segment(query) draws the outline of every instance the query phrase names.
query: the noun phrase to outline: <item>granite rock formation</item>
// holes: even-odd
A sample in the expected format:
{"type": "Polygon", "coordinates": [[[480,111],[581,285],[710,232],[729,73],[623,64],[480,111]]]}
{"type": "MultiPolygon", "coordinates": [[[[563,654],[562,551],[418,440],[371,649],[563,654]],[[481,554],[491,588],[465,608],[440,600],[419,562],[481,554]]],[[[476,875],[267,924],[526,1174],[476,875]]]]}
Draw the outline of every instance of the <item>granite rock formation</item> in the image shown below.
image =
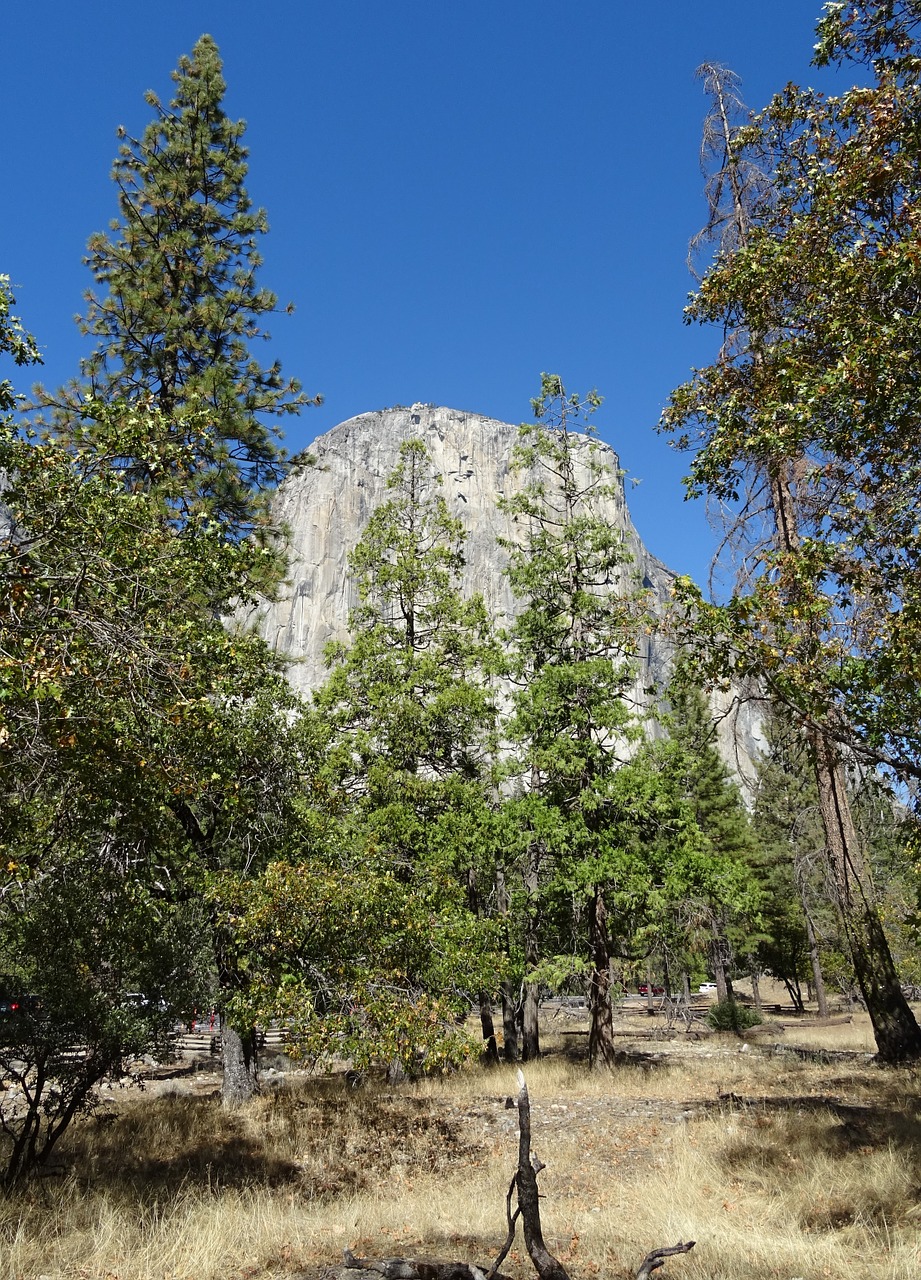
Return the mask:
{"type": "MultiPolygon", "coordinates": [[[[397,463],[401,443],[421,437],[443,482],[443,493],[451,512],[462,519],[466,532],[466,588],[481,592],[492,616],[501,622],[513,616],[515,601],[503,572],[508,558],[498,541],[515,539],[513,518],[497,508],[497,498],[510,495],[524,481],[510,466],[519,428],[491,418],[437,406],[416,404],[357,415],[317,439],[277,492],[273,512],[289,533],[290,578],[275,602],[264,604],[250,616],[268,643],[290,660],[290,682],[305,694],[325,681],[324,647],[330,640],[347,638],[347,618],[357,600],[347,561],[372,512],[388,495],[385,481],[397,463]]],[[[616,453],[599,443],[600,456],[615,483],[613,495],[603,501],[609,520],[621,531],[632,560],[629,581],[647,588],[656,611],[664,611],[675,575],[645,549],[628,512],[616,453]]],[[[743,773],[757,746],[757,716],[725,714],[720,726],[724,754],[734,771],[743,773]]],[[[659,636],[646,637],[636,684],[636,698],[651,710],[645,688],[666,682],[671,660],[670,648],[659,636]]]]}

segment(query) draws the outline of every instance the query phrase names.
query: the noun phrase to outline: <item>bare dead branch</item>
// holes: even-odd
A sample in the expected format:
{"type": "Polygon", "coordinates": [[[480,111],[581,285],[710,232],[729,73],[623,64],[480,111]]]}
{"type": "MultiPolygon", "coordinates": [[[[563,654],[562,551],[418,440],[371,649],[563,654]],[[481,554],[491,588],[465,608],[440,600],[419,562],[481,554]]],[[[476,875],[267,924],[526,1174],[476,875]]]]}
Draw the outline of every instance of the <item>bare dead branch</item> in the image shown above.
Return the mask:
{"type": "Polygon", "coordinates": [[[667,1257],[687,1253],[695,1246],[696,1241],[689,1241],[670,1247],[664,1247],[650,1252],[643,1261],[637,1274],[635,1280],[647,1280],[652,1272],[663,1266],[667,1257]]]}
{"type": "Polygon", "coordinates": [[[514,1241],[517,1221],[520,1215],[520,1208],[516,1207],[512,1212],[512,1199],[517,1183],[517,1172],[510,1183],[506,1198],[506,1211],[508,1231],[506,1239],[495,1260],[486,1274],[485,1280],[492,1280],[496,1277],[498,1268],[505,1259],[514,1241]]]}

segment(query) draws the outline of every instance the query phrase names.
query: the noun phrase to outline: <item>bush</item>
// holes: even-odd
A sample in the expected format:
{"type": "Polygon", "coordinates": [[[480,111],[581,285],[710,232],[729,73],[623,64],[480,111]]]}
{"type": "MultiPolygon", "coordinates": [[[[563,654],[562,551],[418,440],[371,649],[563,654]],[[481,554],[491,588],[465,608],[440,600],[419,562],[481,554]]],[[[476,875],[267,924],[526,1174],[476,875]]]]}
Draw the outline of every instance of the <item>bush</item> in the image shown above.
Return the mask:
{"type": "Polygon", "coordinates": [[[760,1014],[755,1010],[747,1006],[739,1004],[734,1000],[728,999],[714,1004],[710,1009],[707,1016],[709,1024],[717,1031],[732,1032],[738,1034],[749,1028],[760,1024],[763,1020],[760,1014]]]}

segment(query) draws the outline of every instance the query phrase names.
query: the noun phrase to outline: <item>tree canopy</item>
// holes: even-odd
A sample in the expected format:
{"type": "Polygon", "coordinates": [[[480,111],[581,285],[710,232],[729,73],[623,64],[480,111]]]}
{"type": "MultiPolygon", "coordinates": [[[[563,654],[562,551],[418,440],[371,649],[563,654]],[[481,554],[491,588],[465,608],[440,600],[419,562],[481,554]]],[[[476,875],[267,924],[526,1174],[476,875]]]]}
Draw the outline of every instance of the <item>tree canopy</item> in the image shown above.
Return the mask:
{"type": "Polygon", "coordinates": [[[919,458],[917,412],[917,154],[921,57],[911,34],[917,19],[913,4],[883,5],[832,6],[820,29],[819,59],[855,59],[871,66],[874,80],[833,98],[789,84],[750,124],[724,122],[726,174],[754,157],[770,179],[765,189],[735,206],[736,243],[719,252],[687,309],[687,319],[720,324],[726,337],[718,358],[673,394],[662,418],[680,448],[693,449],[688,488],[721,504],[738,570],[735,591],[725,607],[708,606],[687,581],[682,590],[698,632],[707,634],[712,671],[754,675],[808,727],[837,898],[855,967],[884,1059],[897,1060],[921,1055],[921,1034],[901,993],[847,791],[845,761],[856,755],[913,784],[921,774],[918,731],[919,458]]]}

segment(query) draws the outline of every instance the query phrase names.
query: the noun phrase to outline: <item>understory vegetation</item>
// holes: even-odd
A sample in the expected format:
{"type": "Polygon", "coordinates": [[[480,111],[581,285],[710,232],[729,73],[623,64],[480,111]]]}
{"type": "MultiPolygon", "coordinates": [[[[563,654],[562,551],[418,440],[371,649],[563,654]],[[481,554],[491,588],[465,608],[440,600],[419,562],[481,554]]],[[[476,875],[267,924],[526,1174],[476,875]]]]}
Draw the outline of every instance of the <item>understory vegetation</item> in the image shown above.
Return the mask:
{"type": "MultiPolygon", "coordinates": [[[[453,1076],[394,1087],[378,1078],[355,1090],[343,1077],[289,1077],[240,1111],[222,1111],[215,1076],[191,1076],[154,1097],[125,1090],[72,1128],[59,1154],[60,1169],[0,1208],[0,1234],[10,1275],[107,1276],[127,1280],[313,1275],[336,1264],[346,1246],[360,1254],[457,1258],[488,1266],[505,1234],[504,1203],[517,1143],[516,1114],[505,1105],[516,1089],[513,1070],[469,1066],[453,1076]]],[[[917,1073],[887,1074],[863,1060],[803,1061],[788,1043],[783,1054],[716,1040],[651,1051],[628,1043],[611,1072],[587,1074],[584,1059],[562,1051],[551,1029],[546,1057],[528,1067],[536,1153],[547,1167],[541,1176],[543,1225],[548,1244],[572,1274],[631,1276],[653,1240],[696,1239],[695,1251],[668,1268],[692,1280],[748,1276],[755,1280],[789,1280],[789,1276],[854,1276],[858,1280],[905,1280],[916,1274],[921,1239],[917,1172],[921,1146],[921,1108],[917,1073]]],[[[517,1278],[531,1267],[522,1250],[508,1257],[502,1271],[517,1278]]],[[[873,1039],[866,1019],[857,1030],[868,1049],[873,1039]]]]}

